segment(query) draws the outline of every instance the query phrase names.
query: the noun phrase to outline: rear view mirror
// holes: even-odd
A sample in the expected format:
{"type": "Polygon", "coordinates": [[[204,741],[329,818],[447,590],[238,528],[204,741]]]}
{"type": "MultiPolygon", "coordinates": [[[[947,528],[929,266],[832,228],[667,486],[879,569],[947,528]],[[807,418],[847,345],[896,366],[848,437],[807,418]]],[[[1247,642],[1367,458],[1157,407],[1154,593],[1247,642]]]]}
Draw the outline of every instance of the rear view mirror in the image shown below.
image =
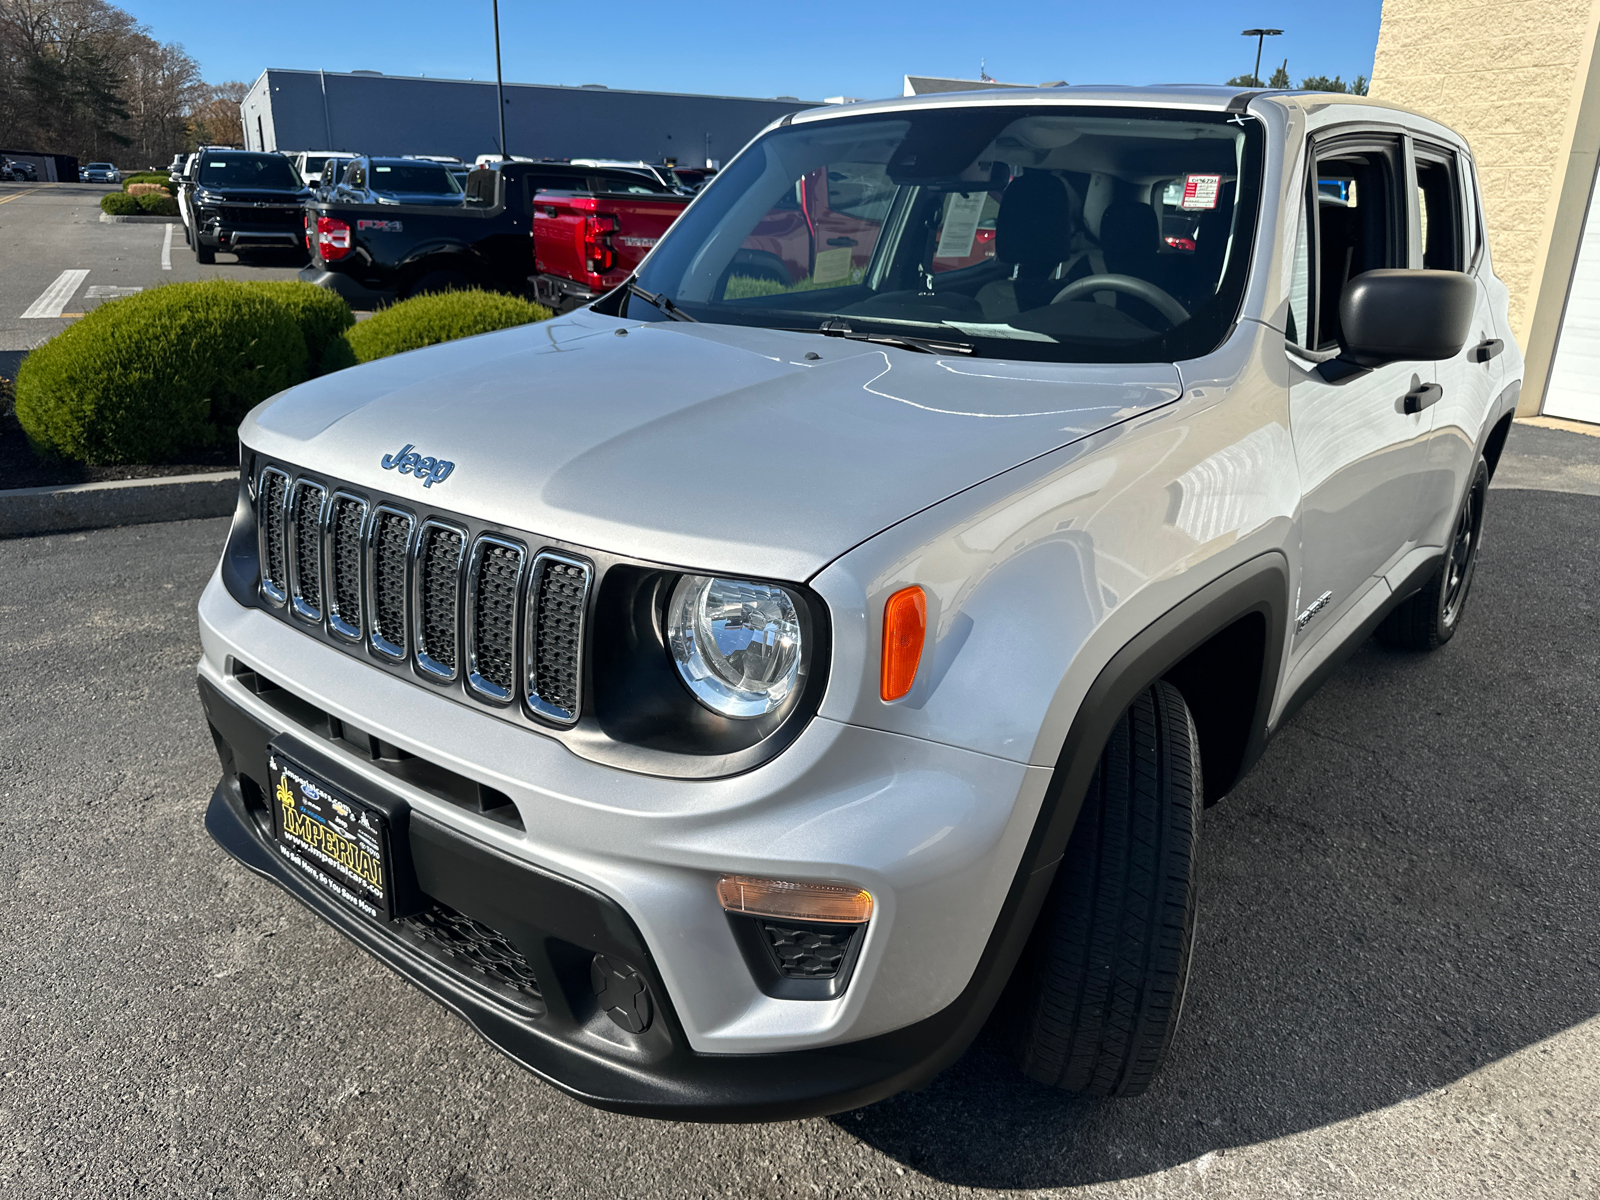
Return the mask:
{"type": "Polygon", "coordinates": [[[1400,361],[1445,360],[1459,354],[1468,336],[1476,299],[1474,279],[1460,271],[1381,269],[1360,274],[1346,284],[1339,303],[1341,359],[1365,370],[1400,361]]]}

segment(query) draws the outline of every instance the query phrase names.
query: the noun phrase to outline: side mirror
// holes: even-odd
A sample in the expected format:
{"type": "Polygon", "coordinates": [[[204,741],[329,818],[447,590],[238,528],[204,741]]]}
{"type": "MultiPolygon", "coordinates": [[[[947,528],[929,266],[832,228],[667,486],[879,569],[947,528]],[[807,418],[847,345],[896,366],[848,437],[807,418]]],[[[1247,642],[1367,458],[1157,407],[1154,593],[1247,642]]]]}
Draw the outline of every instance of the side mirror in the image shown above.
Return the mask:
{"type": "Polygon", "coordinates": [[[1476,285],[1470,276],[1457,271],[1381,269],[1365,272],[1347,283],[1339,301],[1341,360],[1367,370],[1395,362],[1451,359],[1460,352],[1468,337],[1476,299],[1476,285]]]}

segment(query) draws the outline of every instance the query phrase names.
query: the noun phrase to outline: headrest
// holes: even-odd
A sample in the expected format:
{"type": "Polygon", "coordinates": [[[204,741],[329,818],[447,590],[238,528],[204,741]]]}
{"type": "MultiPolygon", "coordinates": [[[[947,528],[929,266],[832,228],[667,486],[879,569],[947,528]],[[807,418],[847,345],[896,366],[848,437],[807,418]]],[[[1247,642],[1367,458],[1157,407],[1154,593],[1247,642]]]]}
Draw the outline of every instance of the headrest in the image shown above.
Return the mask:
{"type": "Polygon", "coordinates": [[[1014,264],[1056,264],[1066,259],[1070,252],[1073,229],[1071,202],[1066,185],[1059,177],[1043,172],[1031,171],[1012,180],[1004,191],[996,221],[996,255],[1003,262],[1014,264]]]}

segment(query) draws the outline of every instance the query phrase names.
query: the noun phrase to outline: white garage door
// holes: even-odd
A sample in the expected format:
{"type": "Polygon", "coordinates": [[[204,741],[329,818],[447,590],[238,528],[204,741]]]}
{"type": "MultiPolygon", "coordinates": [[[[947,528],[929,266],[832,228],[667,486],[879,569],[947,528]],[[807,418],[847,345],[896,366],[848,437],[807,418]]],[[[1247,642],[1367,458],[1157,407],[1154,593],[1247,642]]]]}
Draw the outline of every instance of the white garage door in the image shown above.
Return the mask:
{"type": "Polygon", "coordinates": [[[1600,203],[1590,202],[1543,407],[1544,415],[1600,423],[1600,210],[1600,203]]]}

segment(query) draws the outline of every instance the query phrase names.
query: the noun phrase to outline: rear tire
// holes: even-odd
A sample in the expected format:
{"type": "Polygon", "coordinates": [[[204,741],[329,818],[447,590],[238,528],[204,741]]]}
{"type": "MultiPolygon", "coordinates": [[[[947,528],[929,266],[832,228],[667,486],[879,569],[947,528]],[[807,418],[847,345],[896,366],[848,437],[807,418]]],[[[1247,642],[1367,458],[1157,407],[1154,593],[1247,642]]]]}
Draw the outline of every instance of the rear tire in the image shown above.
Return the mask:
{"type": "Polygon", "coordinates": [[[1480,457],[1470,486],[1457,514],[1446,553],[1436,573],[1419,591],[1400,603],[1378,627],[1377,636],[1383,644],[1396,649],[1428,652],[1440,647],[1451,638],[1458,627],[1469,596],[1480,544],[1484,507],[1489,478],[1487,464],[1480,457]]]}
{"type": "Polygon", "coordinates": [[[1197,732],[1181,693],[1163,680],[1141,694],[1117,723],[1103,751],[1082,810],[1015,982],[1017,1056],[1024,1074],[1038,1082],[1099,1097],[1140,1095],[1150,1084],[1165,1060],[1180,1017],[1189,967],[1195,912],[1195,841],[1204,799],[1197,732]]]}

